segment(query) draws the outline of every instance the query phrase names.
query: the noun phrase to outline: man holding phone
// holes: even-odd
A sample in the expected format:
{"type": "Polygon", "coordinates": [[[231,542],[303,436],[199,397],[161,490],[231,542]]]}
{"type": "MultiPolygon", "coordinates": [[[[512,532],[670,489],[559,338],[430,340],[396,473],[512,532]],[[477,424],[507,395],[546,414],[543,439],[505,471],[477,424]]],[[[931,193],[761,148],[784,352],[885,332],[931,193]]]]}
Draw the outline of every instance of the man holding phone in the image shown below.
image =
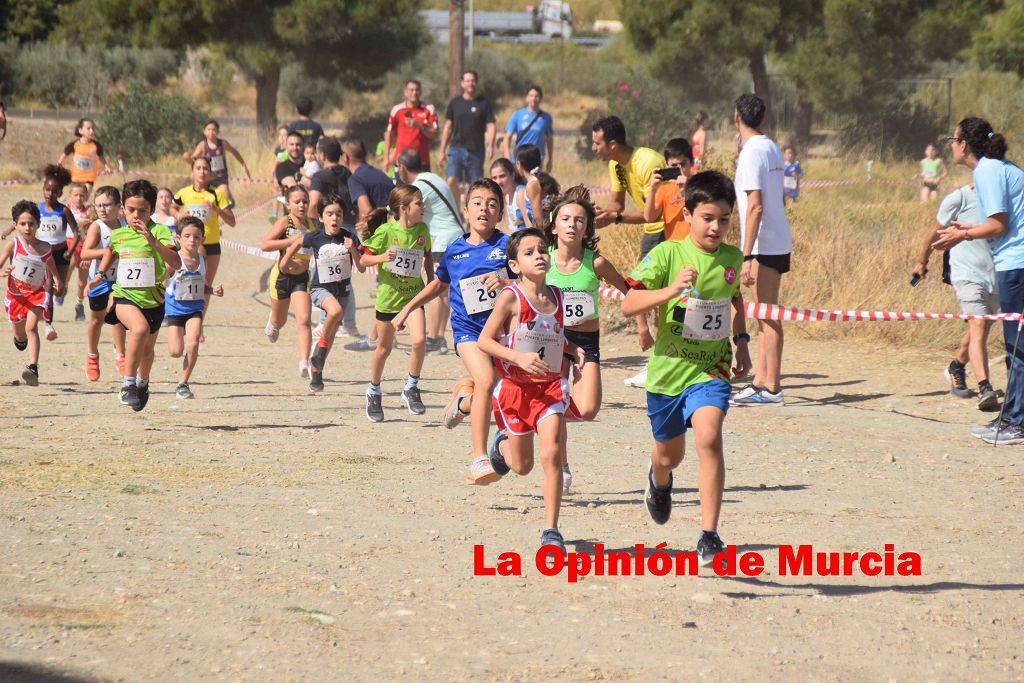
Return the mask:
{"type": "Polygon", "coordinates": [[[432,104],[421,102],[422,86],[418,80],[408,80],[404,90],[404,101],[392,107],[388,119],[388,124],[385,134],[385,166],[396,164],[399,151],[411,148],[419,151],[421,168],[430,169],[430,143],[438,136],[438,123],[435,109],[432,104]]]}
{"type": "Polygon", "coordinates": [[[691,143],[684,138],[673,138],[667,144],[664,152],[666,159],[666,167],[653,171],[644,209],[644,220],[650,222],[663,220],[665,240],[683,240],[689,233],[690,229],[682,214],[684,206],[683,192],[687,179],[692,175],[694,162],[691,143]]]}

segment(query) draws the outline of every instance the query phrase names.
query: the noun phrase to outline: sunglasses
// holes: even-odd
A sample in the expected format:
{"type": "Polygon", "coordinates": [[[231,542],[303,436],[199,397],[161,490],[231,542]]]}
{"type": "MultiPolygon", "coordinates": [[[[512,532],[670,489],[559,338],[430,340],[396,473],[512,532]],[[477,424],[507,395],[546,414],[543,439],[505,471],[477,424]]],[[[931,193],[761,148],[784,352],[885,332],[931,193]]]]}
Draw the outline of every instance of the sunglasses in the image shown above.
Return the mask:
{"type": "Polygon", "coordinates": [[[950,135],[952,136],[947,136],[943,138],[946,143],[951,144],[957,142],[963,141],[963,138],[954,136],[950,135]]]}

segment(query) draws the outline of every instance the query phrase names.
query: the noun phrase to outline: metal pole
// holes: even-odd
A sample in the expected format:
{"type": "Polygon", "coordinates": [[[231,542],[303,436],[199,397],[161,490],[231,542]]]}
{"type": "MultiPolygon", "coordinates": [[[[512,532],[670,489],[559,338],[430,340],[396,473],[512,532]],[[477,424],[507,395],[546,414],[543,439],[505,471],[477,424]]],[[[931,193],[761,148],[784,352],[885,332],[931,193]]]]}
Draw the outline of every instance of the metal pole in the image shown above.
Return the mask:
{"type": "MultiPolygon", "coordinates": [[[[1018,346],[1022,328],[1024,328],[1024,314],[1018,314],[1018,328],[1010,360],[1007,376],[1007,396],[1009,391],[1010,376],[1012,375],[1013,365],[1017,360],[1018,346]]],[[[1006,398],[1005,396],[1000,410],[999,417],[996,423],[996,429],[993,441],[993,447],[998,446],[998,437],[1001,429],[1006,403],[1006,398]]],[[[1014,387],[1019,391],[1021,387],[1014,387]]]]}
{"type": "Polygon", "coordinates": [[[464,67],[464,0],[450,0],[449,11],[449,97],[454,99],[460,92],[459,84],[464,67]]]}
{"type": "Polygon", "coordinates": [[[468,47],[468,51],[472,53],[474,46],[475,24],[474,0],[469,0],[469,26],[468,47]]]}
{"type": "Polygon", "coordinates": [[[947,78],[947,116],[948,130],[953,131],[954,129],[954,124],[952,118],[952,90],[953,78],[947,78]]]}

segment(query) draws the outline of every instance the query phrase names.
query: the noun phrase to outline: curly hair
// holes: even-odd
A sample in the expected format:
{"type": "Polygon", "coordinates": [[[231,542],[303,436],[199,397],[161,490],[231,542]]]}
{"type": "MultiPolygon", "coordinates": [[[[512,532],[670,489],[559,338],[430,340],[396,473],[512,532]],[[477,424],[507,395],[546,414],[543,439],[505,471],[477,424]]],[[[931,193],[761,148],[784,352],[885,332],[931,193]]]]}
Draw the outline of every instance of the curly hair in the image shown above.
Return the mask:
{"type": "Polygon", "coordinates": [[[589,189],[584,185],[576,185],[567,189],[560,195],[546,197],[542,206],[542,213],[543,217],[542,228],[549,244],[557,248],[558,242],[555,232],[555,224],[559,212],[564,206],[575,205],[582,207],[586,216],[587,224],[583,240],[583,247],[596,252],[599,239],[596,234],[595,222],[596,218],[596,212],[590,197],[589,189]]]}

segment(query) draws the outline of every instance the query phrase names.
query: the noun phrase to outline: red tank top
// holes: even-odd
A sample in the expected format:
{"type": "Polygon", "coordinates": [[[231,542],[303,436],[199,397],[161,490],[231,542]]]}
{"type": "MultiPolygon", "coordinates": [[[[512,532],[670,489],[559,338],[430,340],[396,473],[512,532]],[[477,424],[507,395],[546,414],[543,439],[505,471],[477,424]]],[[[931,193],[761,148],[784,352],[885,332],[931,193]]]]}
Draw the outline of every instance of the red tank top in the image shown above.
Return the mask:
{"type": "Polygon", "coordinates": [[[563,354],[566,347],[564,332],[564,310],[561,291],[556,286],[547,285],[555,300],[556,310],[552,313],[540,313],[534,308],[516,282],[503,288],[513,292],[517,297],[519,309],[516,323],[510,327],[510,331],[502,337],[501,342],[507,347],[524,352],[537,352],[551,368],[550,372],[539,375],[532,375],[512,363],[502,360],[495,360],[498,371],[504,377],[516,383],[544,383],[560,378],[563,354]]]}
{"type": "Polygon", "coordinates": [[[16,296],[26,296],[42,291],[47,272],[46,263],[52,256],[52,250],[47,250],[45,254],[39,255],[29,252],[20,236],[15,236],[15,246],[12,256],[12,270],[8,277],[7,286],[9,294],[16,296]]]}

